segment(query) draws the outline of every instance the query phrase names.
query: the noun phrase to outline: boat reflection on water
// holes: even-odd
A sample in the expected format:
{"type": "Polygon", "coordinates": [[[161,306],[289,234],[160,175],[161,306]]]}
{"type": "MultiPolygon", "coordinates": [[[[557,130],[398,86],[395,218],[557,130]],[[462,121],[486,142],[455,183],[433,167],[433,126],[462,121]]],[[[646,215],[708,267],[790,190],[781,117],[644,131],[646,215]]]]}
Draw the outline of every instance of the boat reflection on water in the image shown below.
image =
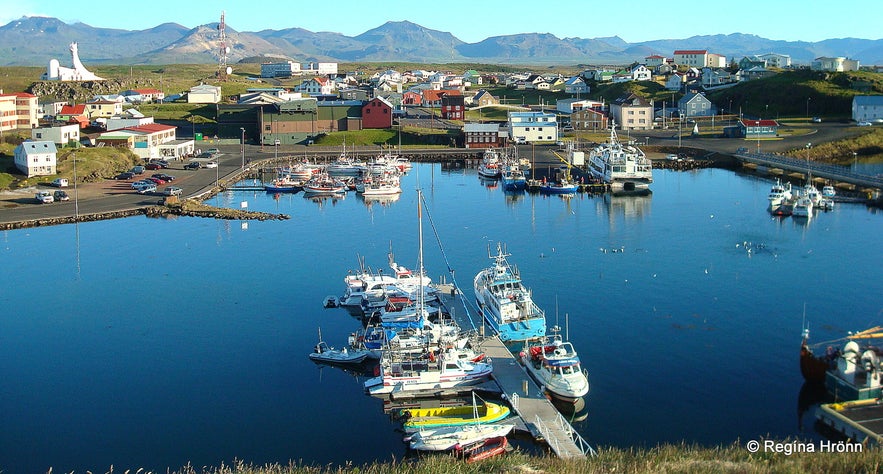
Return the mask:
{"type": "Polygon", "coordinates": [[[362,194],[357,194],[358,199],[362,200],[366,206],[366,207],[370,208],[375,205],[379,205],[385,207],[399,200],[402,194],[386,195],[370,196],[366,196],[362,194]]]}
{"type": "Polygon", "coordinates": [[[514,191],[504,190],[505,201],[507,205],[514,205],[518,203],[523,200],[526,193],[524,190],[520,190],[514,191]]]}
{"type": "Polygon", "coordinates": [[[646,189],[635,191],[620,191],[612,193],[608,193],[604,195],[603,202],[611,220],[616,216],[620,215],[626,218],[642,218],[650,213],[651,207],[652,192],[646,189]]]}
{"type": "Polygon", "coordinates": [[[333,362],[313,360],[312,362],[319,368],[320,372],[326,369],[340,370],[351,375],[361,383],[363,379],[375,376],[376,370],[379,365],[379,360],[375,359],[367,359],[359,364],[347,363],[338,364],[333,362]]]}
{"type": "Polygon", "coordinates": [[[485,187],[489,189],[497,189],[499,186],[499,180],[495,179],[486,178],[481,176],[479,176],[479,180],[482,186],[485,187]]]}
{"type": "Polygon", "coordinates": [[[811,426],[815,424],[816,420],[815,415],[815,409],[821,404],[834,402],[834,398],[827,392],[823,383],[804,382],[798,394],[798,431],[802,433],[805,432],[804,427],[806,422],[811,426]]]}
{"type": "Polygon", "coordinates": [[[340,194],[328,195],[319,195],[303,194],[304,198],[318,204],[321,209],[325,204],[330,201],[331,205],[334,206],[340,201],[344,200],[346,196],[346,193],[338,193],[340,194]]]}

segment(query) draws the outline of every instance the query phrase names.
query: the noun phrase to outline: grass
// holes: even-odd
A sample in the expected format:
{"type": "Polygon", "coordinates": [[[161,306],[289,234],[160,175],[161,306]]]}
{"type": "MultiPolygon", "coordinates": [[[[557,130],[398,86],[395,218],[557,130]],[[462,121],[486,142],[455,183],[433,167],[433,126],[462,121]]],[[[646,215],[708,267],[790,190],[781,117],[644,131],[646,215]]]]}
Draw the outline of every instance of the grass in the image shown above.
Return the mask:
{"type": "Polygon", "coordinates": [[[58,177],[68,178],[72,183],[74,176],[74,157],[76,157],[77,177],[78,182],[95,182],[109,179],[139,163],[140,159],[128,149],[114,148],[63,148],[59,150],[57,157],[57,174],[27,178],[14,166],[12,150],[7,150],[9,143],[4,143],[0,148],[0,189],[12,189],[28,187],[41,183],[48,183],[58,177]]]}
{"type": "MultiPolygon", "coordinates": [[[[751,453],[741,444],[735,443],[727,446],[706,447],[684,444],[659,446],[651,448],[602,448],[593,458],[565,459],[532,456],[516,451],[507,455],[472,464],[469,464],[445,454],[422,456],[416,458],[364,465],[355,464],[314,466],[297,462],[256,466],[239,461],[218,467],[199,467],[187,466],[173,473],[180,474],[335,474],[349,473],[374,474],[443,474],[520,473],[569,474],[669,472],[686,473],[740,473],[825,474],[835,472],[879,472],[883,464],[883,452],[878,448],[863,447],[862,452],[839,453],[795,452],[791,454],[768,452],[751,453]]],[[[781,444],[795,446],[793,441],[786,440],[781,444]]]]}
{"type": "Polygon", "coordinates": [[[803,148],[792,150],[789,154],[795,157],[809,159],[814,161],[838,164],[848,165],[858,156],[883,155],[883,129],[873,127],[869,130],[857,130],[856,135],[838,141],[818,144],[809,149],[803,148]]]}

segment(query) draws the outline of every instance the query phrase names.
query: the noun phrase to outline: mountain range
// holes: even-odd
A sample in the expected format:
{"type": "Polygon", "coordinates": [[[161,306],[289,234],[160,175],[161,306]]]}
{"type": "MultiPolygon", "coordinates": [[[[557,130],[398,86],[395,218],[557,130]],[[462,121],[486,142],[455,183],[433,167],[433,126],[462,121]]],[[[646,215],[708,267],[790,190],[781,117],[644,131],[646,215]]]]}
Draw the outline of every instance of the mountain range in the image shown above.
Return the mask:
{"type": "MultiPolygon", "coordinates": [[[[739,61],[743,56],[773,52],[790,55],[794,64],[807,64],[819,56],[843,56],[859,60],[863,65],[883,64],[883,39],[873,40],[850,38],[813,42],[772,40],[749,34],[710,35],[629,43],[618,37],[590,38],[561,38],[549,33],[530,33],[489,37],[477,43],[467,43],[448,32],[433,30],[408,21],[391,21],[353,37],[331,32],[314,32],[301,28],[239,32],[228,26],[225,30],[227,44],[230,48],[228,63],[289,59],[299,62],[385,62],[527,64],[628,64],[654,54],[670,57],[676,49],[704,49],[739,61]]],[[[51,17],[23,17],[0,27],[0,65],[43,66],[55,57],[63,65],[70,65],[68,45],[77,41],[83,64],[150,64],[217,63],[219,59],[219,35],[217,22],[190,28],[174,23],[165,23],[146,30],[129,30],[92,27],[83,23],[68,24],[51,17]]]]}

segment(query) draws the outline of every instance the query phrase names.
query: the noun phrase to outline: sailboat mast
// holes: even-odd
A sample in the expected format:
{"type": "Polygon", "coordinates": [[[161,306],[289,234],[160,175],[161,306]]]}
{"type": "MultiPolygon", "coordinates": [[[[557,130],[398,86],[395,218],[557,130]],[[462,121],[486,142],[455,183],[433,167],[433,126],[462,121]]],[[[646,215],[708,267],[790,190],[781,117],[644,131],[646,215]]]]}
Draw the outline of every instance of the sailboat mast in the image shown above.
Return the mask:
{"type": "Polygon", "coordinates": [[[424,304],[423,294],[424,290],[423,285],[423,248],[422,225],[422,192],[418,188],[417,195],[418,225],[418,305],[419,317],[422,317],[422,313],[424,304]]]}

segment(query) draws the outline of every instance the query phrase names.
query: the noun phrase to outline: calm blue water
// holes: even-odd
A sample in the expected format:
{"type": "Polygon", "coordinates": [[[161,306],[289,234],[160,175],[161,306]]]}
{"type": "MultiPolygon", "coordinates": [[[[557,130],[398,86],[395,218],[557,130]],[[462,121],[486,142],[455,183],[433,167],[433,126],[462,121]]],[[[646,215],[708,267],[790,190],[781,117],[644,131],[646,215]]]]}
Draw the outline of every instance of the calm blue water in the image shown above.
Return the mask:
{"type": "MultiPolygon", "coordinates": [[[[307,359],[320,326],[325,339],[338,346],[359,323],[344,311],[322,309],[323,297],[343,292],[342,278],[362,255],[370,266],[383,267],[391,244],[399,262],[413,267],[417,254],[416,169],[403,180],[404,194],[396,203],[369,205],[353,193],[337,201],[314,202],[297,194],[276,198],[260,193],[230,193],[215,198],[214,204],[289,214],[292,220],[241,223],[193,218],[138,218],[3,232],[0,250],[0,427],[0,470],[6,473],[124,469],[217,465],[239,459],[255,463],[299,461],[318,465],[402,458],[406,450],[379,400],[363,395],[360,378],[332,368],[319,368],[307,359]]],[[[814,436],[809,420],[800,432],[798,349],[804,304],[814,340],[821,341],[880,323],[883,306],[879,237],[883,232],[883,216],[860,205],[842,205],[809,221],[773,218],[765,210],[769,180],[716,169],[687,173],[656,171],[652,197],[577,197],[510,196],[481,184],[474,172],[445,172],[437,165],[419,165],[419,175],[431,216],[457,280],[472,299],[471,278],[488,263],[487,247],[503,240],[550,322],[569,320],[569,334],[591,376],[587,419],[576,426],[591,444],[625,446],[681,441],[716,444],[767,436],[814,436]]],[[[436,280],[447,272],[428,218],[424,219],[426,268],[436,280]]]]}

